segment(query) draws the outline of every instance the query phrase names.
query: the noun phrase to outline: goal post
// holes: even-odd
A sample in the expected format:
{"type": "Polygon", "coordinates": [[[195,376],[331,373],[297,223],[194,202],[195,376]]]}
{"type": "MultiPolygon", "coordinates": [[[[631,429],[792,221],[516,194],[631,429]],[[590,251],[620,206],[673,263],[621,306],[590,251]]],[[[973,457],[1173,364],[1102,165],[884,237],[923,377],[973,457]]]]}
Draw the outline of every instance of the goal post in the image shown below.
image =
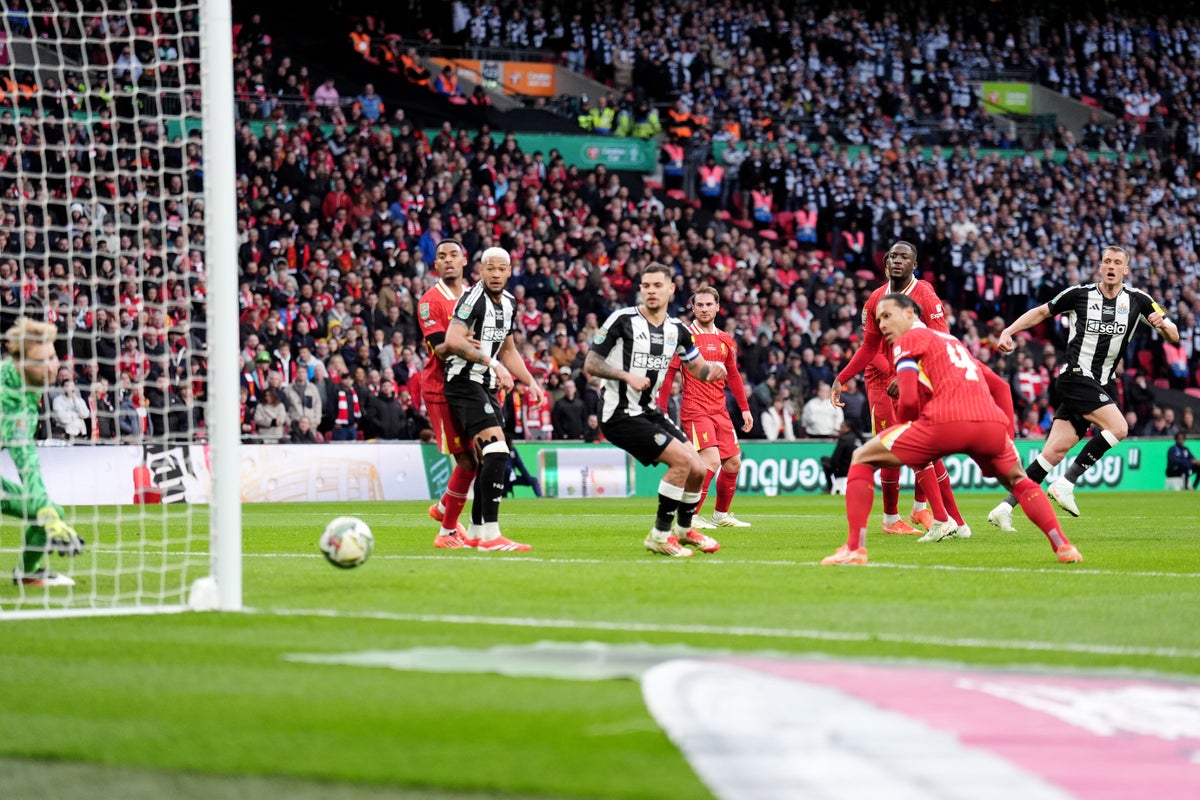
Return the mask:
{"type": "MultiPolygon", "coordinates": [[[[203,130],[206,148],[206,227],[211,233],[208,243],[212,254],[209,291],[216,298],[228,298],[228,302],[215,302],[208,306],[209,334],[209,361],[208,382],[212,415],[210,440],[212,468],[210,526],[212,577],[217,586],[216,607],[228,611],[242,609],[242,555],[238,355],[240,350],[238,308],[234,300],[238,291],[238,243],[234,210],[237,206],[235,175],[231,0],[205,0],[201,4],[201,57],[203,130]]],[[[195,607],[201,607],[200,598],[192,598],[195,607]]]]}
{"type": "Polygon", "coordinates": [[[35,432],[5,439],[8,455],[0,455],[4,510],[0,523],[0,620],[52,616],[242,609],[237,196],[230,0],[161,0],[115,3],[110,0],[82,0],[0,17],[0,335],[22,316],[55,325],[60,369],[38,404],[35,432]],[[63,507],[63,520],[87,542],[81,553],[54,554],[56,523],[35,517],[45,500],[63,507]],[[11,453],[31,438],[46,488],[43,494],[11,453]]]}

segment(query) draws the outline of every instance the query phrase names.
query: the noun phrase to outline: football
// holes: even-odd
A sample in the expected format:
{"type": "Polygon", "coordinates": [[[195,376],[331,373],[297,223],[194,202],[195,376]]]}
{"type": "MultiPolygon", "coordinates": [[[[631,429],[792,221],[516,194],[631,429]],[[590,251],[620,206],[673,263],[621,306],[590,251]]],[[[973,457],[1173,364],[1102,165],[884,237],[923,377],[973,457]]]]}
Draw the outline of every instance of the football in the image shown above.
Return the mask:
{"type": "Polygon", "coordinates": [[[370,557],[374,544],[373,535],[368,525],[360,519],[353,517],[338,517],[327,525],[321,537],[319,546],[326,559],[334,566],[345,569],[353,568],[361,565],[370,557]]]}

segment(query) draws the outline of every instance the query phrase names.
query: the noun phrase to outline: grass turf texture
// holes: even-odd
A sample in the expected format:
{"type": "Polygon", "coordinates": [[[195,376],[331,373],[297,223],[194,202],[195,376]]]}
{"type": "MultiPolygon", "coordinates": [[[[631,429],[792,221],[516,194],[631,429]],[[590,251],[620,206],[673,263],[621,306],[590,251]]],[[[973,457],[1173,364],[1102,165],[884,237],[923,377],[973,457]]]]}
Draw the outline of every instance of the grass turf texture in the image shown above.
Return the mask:
{"type": "MultiPolygon", "coordinates": [[[[817,562],[845,541],[842,498],[738,498],[735,511],[754,528],[714,530],[723,550],[684,561],[655,557],[640,546],[653,514],[653,500],[509,500],[502,506],[505,533],[535,546],[525,554],[435,551],[425,503],[245,506],[245,602],[255,613],[20,621],[2,626],[0,757],[0,796],[102,796],[106,780],[122,787],[121,797],[210,797],[487,798],[695,798],[709,795],[647,712],[633,681],[581,682],[482,675],[446,675],[286,662],[284,655],[453,646],[472,649],[549,640],[672,643],[727,649],[994,665],[1144,670],[1194,677],[1200,673],[1200,631],[1182,610],[1200,607],[1200,550],[1195,545],[1194,494],[1111,494],[1080,492],[1082,519],[1064,518],[1064,527],[1086,557],[1082,565],[1059,565],[1042,535],[1018,512],[1016,534],[1001,534],[985,522],[997,495],[961,496],[974,538],[932,544],[876,533],[880,507],[873,509],[869,567],[819,567],[817,562]],[[315,545],[326,520],[347,512],[364,518],[376,533],[375,555],[360,569],[341,571],[326,564],[315,545]]],[[[4,528],[5,562],[13,560],[12,526],[4,528]]],[[[166,513],[169,528],[183,523],[178,508],[166,513]]],[[[9,585],[0,598],[9,609],[16,589],[9,585]]]]}

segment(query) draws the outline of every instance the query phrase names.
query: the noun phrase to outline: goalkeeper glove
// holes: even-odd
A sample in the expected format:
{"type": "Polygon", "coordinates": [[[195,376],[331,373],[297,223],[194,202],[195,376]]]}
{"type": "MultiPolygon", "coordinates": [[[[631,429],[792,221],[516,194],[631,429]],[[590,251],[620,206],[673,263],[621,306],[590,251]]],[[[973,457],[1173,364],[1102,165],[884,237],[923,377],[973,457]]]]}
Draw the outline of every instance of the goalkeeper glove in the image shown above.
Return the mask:
{"type": "Polygon", "coordinates": [[[47,548],[49,552],[53,552],[62,557],[76,556],[82,554],[86,542],[61,517],[54,507],[47,506],[37,513],[37,523],[47,531],[48,537],[47,548]]]}

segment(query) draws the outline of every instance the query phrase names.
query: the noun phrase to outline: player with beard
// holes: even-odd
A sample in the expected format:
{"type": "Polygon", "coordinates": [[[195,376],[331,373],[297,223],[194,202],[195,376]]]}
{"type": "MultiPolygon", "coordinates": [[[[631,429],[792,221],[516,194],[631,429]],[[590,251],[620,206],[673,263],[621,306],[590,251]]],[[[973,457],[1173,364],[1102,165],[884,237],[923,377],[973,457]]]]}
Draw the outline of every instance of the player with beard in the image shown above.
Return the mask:
{"type": "Polygon", "coordinates": [[[479,450],[479,468],[475,478],[471,517],[466,539],[481,551],[527,551],[531,546],[515,542],[502,535],[499,526],[499,507],[504,495],[510,454],[505,438],[501,405],[496,396],[497,390],[507,392],[514,388],[514,377],[527,387],[526,395],[534,406],[541,402],[542,391],[512,341],[518,318],[514,298],[505,289],[512,272],[510,254],[500,247],[490,247],[481,256],[480,281],[458,299],[444,342],[449,355],[446,362],[444,392],[447,401],[463,432],[479,450]]]}
{"type": "Polygon", "coordinates": [[[456,304],[466,289],[464,273],[467,263],[466,251],[462,244],[453,239],[444,239],[437,245],[434,267],[439,276],[439,281],[422,295],[418,306],[419,324],[429,353],[421,375],[421,393],[426,406],[426,414],[433,429],[440,452],[454,457],[454,466],[442,497],[429,508],[429,515],[442,525],[433,543],[436,548],[452,549],[477,546],[478,542],[470,541],[459,519],[478,470],[478,462],[473,442],[464,434],[446,402],[444,391],[445,360],[450,355],[444,339],[456,304]]]}
{"type": "Polygon", "coordinates": [[[890,293],[879,301],[875,312],[879,330],[892,349],[899,384],[898,423],[886,429],[855,451],[847,480],[846,503],[849,532],[846,544],[820,562],[824,565],[855,565],[868,563],[865,536],[874,493],[873,476],[876,468],[922,465],[954,453],[964,453],[976,461],[985,476],[994,477],[1014,493],[1026,514],[1044,532],[1061,563],[1082,562],[1082,556],[1066,537],[1045,494],[1021,467],[1012,438],[1014,425],[1010,391],[1006,383],[969,354],[965,346],[950,334],[933,330],[920,323],[918,306],[908,294],[890,293]],[[928,390],[922,400],[922,387],[928,390]]]}
{"type": "MultiPolygon", "coordinates": [[[[706,472],[693,522],[695,529],[710,529],[720,527],[750,527],[750,523],[737,519],[730,511],[741,463],[738,438],[726,404],[725,389],[729,388],[740,411],[743,432],[749,432],[753,426],[743,381],[737,367],[736,346],[732,336],[716,327],[715,323],[720,307],[718,290],[704,285],[693,295],[691,303],[694,321],[689,327],[697,347],[707,361],[724,364],[728,375],[724,380],[700,381],[689,371],[684,371],[680,416],[681,426],[705,464],[706,472]],[[699,514],[715,475],[718,483],[712,523],[707,521],[699,514]]],[[[672,360],[658,397],[658,405],[666,410],[676,373],[680,371],[681,360],[677,356],[672,360]]]]}
{"type": "Polygon", "coordinates": [[[692,528],[693,518],[705,475],[705,464],[682,430],[654,404],[671,361],[676,356],[695,378],[711,382],[723,380],[727,373],[723,364],[706,361],[696,346],[691,332],[681,321],[669,315],[667,309],[674,292],[673,273],[667,266],[653,262],[643,270],[639,281],[641,304],[614,311],[596,333],[583,370],[605,381],[600,419],[603,436],[645,465],[664,464],[668,467],[658,487],[658,508],[655,523],[643,545],[652,552],[672,557],[692,557],[688,544],[707,554],[718,551],[718,541],[692,528]]]}
{"type": "MultiPolygon", "coordinates": [[[[911,243],[898,239],[883,257],[888,281],[873,291],[862,310],[863,338],[861,346],[834,381],[830,399],[834,406],[842,407],[840,395],[845,382],[865,370],[865,386],[870,408],[873,432],[881,433],[898,422],[890,388],[896,376],[891,362],[887,359],[882,337],[875,320],[875,311],[882,297],[893,292],[909,295],[920,308],[923,322],[932,329],[948,332],[944,309],[932,286],[914,275],[917,264],[917,250],[911,243]]],[[[957,508],[947,472],[941,460],[916,471],[915,503],[909,521],[926,529],[921,541],[937,541],[946,537],[969,538],[971,533],[957,508]]],[[[885,467],[880,472],[884,511],[883,532],[890,534],[918,534],[922,533],[901,518],[898,510],[900,467],[885,467]]]]}

